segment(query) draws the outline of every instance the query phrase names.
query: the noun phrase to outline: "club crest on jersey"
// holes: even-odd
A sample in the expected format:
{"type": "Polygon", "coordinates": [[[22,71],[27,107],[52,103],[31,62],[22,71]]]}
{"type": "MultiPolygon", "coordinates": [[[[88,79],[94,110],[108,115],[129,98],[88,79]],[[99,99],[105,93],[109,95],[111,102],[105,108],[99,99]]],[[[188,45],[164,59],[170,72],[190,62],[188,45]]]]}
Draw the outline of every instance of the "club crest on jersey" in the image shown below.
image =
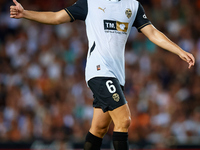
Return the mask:
{"type": "Polygon", "coordinates": [[[114,100],[114,101],[119,102],[120,99],[119,94],[115,93],[116,94],[112,94],[114,95],[112,96],[114,100]]]}
{"type": "Polygon", "coordinates": [[[129,19],[132,15],[132,13],[131,9],[127,8],[125,12],[126,15],[129,19]]]}

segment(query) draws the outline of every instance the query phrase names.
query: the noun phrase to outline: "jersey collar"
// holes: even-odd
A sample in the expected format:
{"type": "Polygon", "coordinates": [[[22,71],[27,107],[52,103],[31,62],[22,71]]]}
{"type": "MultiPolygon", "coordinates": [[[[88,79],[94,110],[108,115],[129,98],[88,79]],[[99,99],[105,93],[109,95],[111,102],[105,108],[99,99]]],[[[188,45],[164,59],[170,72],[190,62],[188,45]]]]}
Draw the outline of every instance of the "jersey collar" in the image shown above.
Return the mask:
{"type": "Polygon", "coordinates": [[[106,0],[112,2],[118,2],[122,0],[120,0],[106,0]]]}

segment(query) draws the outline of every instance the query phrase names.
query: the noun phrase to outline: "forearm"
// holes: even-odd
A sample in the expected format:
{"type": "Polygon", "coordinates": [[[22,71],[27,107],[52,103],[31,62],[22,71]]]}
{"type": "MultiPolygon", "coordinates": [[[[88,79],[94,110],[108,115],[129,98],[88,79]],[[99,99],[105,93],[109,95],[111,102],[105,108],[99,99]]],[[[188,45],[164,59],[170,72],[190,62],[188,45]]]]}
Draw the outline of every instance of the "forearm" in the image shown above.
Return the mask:
{"type": "Polygon", "coordinates": [[[148,25],[141,29],[142,33],[146,35],[149,39],[151,41],[155,44],[162,48],[174,53],[178,55],[181,59],[185,61],[189,64],[189,68],[195,64],[195,59],[192,54],[189,53],[183,50],[177,45],[174,43],[169,39],[162,33],[156,29],[156,28],[152,26],[154,25],[148,25]]]}
{"type": "Polygon", "coordinates": [[[141,28],[142,33],[144,33],[149,39],[151,41],[155,44],[164,49],[176,54],[180,56],[183,51],[179,46],[166,37],[163,33],[159,31],[152,25],[149,25],[147,26],[142,29],[141,28]]]}
{"type": "Polygon", "coordinates": [[[152,32],[153,35],[149,37],[150,42],[151,41],[157,45],[162,48],[178,55],[180,55],[180,54],[183,50],[176,44],[173,42],[162,33],[156,29],[152,32]]]}
{"type": "Polygon", "coordinates": [[[57,12],[41,12],[25,10],[24,9],[20,3],[19,3],[15,0],[12,1],[16,4],[11,6],[10,7],[10,17],[12,18],[21,19],[19,18],[24,18],[35,21],[46,24],[52,24],[54,25],[63,23],[68,22],[72,21],[71,20],[70,16],[68,15],[64,9],[61,10],[57,12]]]}
{"type": "Polygon", "coordinates": [[[24,10],[23,14],[23,18],[24,18],[35,21],[45,24],[54,24],[52,25],[56,24],[60,24],[56,21],[56,13],[54,12],[40,12],[34,11],[24,10]]]}

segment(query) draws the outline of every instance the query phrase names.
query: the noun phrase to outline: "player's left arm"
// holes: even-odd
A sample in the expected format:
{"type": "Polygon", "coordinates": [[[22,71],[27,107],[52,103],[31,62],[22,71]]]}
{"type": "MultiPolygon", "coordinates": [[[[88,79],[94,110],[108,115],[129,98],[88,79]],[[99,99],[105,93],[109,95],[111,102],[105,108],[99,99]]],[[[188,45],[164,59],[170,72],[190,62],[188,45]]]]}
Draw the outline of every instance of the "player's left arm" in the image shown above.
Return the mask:
{"type": "Polygon", "coordinates": [[[187,62],[189,64],[189,68],[191,68],[192,65],[193,67],[195,63],[195,59],[193,55],[192,54],[187,52],[182,49],[176,44],[173,42],[168,38],[161,32],[155,28],[151,23],[150,25],[148,25],[142,28],[141,31],[144,35],[148,37],[150,41],[151,41],[160,47],[176,54],[183,60],[187,62]]]}

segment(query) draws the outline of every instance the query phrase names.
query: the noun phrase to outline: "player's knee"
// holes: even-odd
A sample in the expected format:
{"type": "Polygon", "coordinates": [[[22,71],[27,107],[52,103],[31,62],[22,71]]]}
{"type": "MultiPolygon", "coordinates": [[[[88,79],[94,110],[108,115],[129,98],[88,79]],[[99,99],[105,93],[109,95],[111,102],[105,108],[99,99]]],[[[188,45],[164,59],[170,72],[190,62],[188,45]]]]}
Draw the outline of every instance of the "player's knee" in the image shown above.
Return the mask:
{"type": "Polygon", "coordinates": [[[123,131],[128,129],[130,125],[131,121],[131,118],[129,117],[127,118],[125,118],[118,121],[119,122],[115,124],[115,129],[119,130],[119,131],[123,130],[123,131]]]}
{"type": "Polygon", "coordinates": [[[92,126],[91,129],[98,137],[103,137],[107,132],[109,128],[110,127],[106,126],[96,125],[97,126],[92,126]]]}
{"type": "Polygon", "coordinates": [[[108,131],[108,127],[106,126],[101,126],[97,127],[98,129],[97,130],[99,134],[103,137],[107,132],[108,131]]]}
{"type": "Polygon", "coordinates": [[[124,128],[129,128],[129,127],[131,123],[131,118],[129,117],[125,119],[124,120],[122,124],[124,128]]]}

